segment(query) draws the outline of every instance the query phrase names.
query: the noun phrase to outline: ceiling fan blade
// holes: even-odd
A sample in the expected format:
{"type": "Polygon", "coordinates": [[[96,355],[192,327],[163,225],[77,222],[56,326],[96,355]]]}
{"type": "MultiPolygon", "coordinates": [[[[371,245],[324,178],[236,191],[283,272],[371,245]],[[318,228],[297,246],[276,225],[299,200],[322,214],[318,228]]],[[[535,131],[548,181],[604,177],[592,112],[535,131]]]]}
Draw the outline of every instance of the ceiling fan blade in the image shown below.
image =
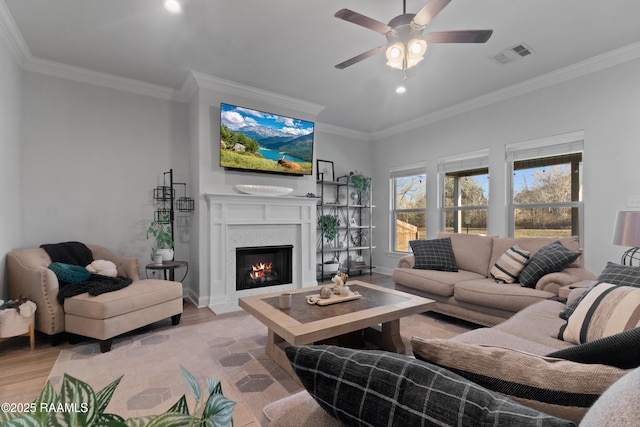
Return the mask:
{"type": "Polygon", "coordinates": [[[484,43],[489,39],[492,34],[493,30],[460,30],[458,31],[444,31],[428,33],[422,38],[429,43],[484,43]]]}
{"type": "Polygon", "coordinates": [[[336,65],[334,68],[343,69],[354,64],[370,57],[376,54],[385,49],[388,45],[383,45],[369,50],[341,63],[336,65]]]}
{"type": "Polygon", "coordinates": [[[419,26],[426,26],[448,5],[451,0],[428,0],[424,7],[417,13],[413,19],[414,23],[419,26]]]}
{"type": "Polygon", "coordinates": [[[390,26],[381,22],[358,13],[347,9],[342,9],[337,12],[333,15],[336,17],[355,24],[359,25],[377,32],[383,34],[383,35],[393,30],[390,26]]]}

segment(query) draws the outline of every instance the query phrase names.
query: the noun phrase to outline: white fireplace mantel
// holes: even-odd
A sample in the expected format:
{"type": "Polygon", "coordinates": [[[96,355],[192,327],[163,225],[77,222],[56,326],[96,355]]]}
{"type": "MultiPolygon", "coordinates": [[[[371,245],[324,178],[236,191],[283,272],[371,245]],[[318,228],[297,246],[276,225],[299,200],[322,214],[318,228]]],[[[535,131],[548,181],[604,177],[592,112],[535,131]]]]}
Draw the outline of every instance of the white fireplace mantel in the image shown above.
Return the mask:
{"type": "Polygon", "coordinates": [[[237,299],[243,296],[290,290],[317,285],[315,264],[316,260],[316,199],[303,197],[267,197],[239,194],[210,194],[205,194],[209,212],[210,283],[209,308],[216,313],[239,310],[237,299]],[[293,244],[293,283],[240,291],[236,291],[235,261],[236,247],[293,244]]]}

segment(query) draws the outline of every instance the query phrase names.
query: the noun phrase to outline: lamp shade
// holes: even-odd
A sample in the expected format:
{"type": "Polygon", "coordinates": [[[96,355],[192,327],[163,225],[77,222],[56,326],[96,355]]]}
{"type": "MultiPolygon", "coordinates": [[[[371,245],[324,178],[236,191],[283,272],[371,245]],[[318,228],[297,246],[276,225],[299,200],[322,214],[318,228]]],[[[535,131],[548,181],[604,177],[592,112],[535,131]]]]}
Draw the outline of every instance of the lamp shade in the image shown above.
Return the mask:
{"type": "Polygon", "coordinates": [[[640,247],[640,211],[619,211],[617,217],[613,239],[613,244],[630,247],[640,247]]]}

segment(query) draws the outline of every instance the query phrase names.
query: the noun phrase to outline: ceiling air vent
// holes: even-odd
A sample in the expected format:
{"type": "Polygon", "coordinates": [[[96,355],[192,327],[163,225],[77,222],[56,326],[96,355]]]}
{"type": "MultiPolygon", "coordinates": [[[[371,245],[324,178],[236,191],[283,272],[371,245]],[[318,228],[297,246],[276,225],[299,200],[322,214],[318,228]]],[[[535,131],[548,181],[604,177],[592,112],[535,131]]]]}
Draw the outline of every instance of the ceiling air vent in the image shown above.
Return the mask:
{"type": "Polygon", "coordinates": [[[491,57],[491,59],[501,64],[506,64],[530,55],[534,53],[534,52],[530,47],[523,43],[519,44],[519,45],[506,49],[499,53],[491,57]]]}

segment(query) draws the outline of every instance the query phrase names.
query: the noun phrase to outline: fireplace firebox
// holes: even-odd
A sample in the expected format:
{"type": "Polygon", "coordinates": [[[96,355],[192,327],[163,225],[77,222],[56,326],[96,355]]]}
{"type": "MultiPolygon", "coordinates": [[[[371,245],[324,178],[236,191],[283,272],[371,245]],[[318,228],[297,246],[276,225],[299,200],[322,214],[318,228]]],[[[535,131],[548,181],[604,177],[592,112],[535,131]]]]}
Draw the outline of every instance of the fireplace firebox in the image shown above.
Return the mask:
{"type": "Polygon", "coordinates": [[[244,247],[236,248],[236,291],[291,283],[293,274],[292,270],[292,255],[293,245],[274,246],[244,247]]]}

